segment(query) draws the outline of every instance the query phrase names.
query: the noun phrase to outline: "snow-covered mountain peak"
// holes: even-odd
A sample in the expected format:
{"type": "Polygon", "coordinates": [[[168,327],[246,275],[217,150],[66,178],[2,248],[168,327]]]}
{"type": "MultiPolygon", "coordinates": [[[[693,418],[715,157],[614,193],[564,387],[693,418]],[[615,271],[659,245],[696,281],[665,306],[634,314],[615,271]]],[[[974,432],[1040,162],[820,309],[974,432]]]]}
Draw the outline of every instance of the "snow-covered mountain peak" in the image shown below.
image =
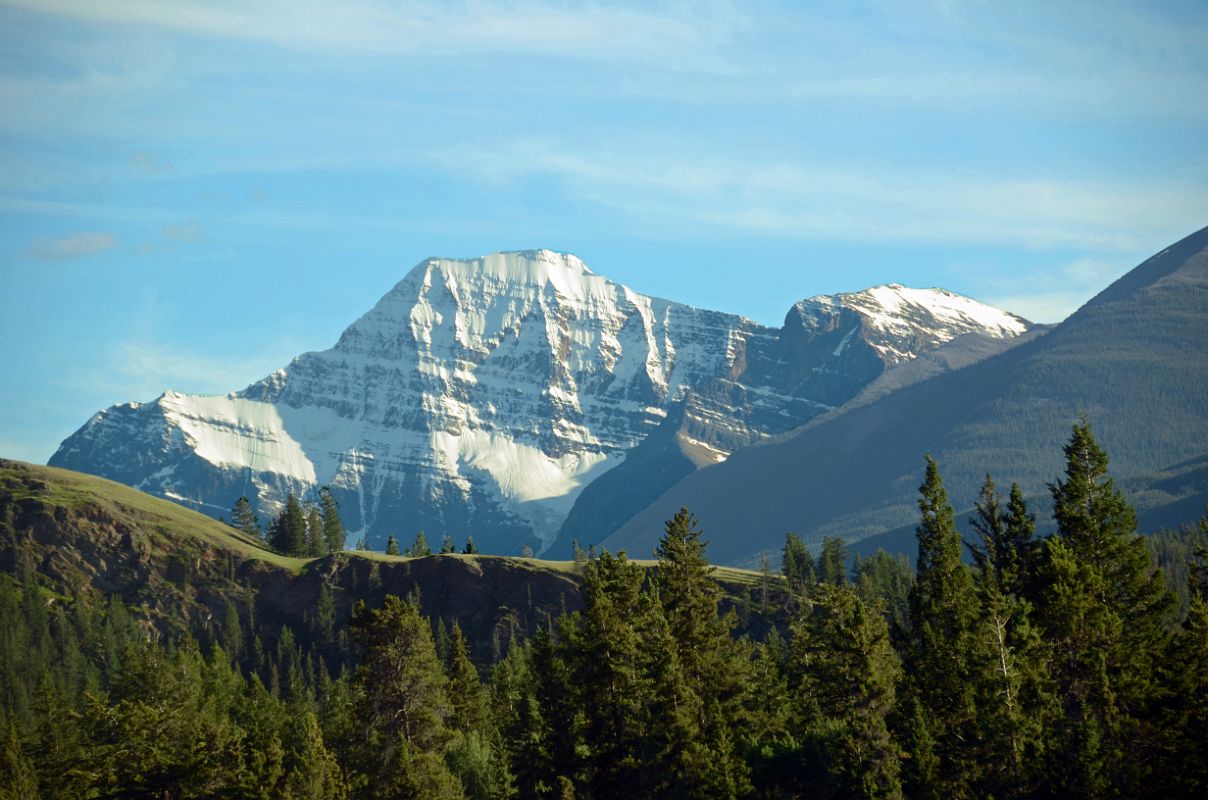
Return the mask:
{"type": "Polygon", "coordinates": [[[1026,329],[1024,321],[955,294],[892,285],[800,302],[779,331],[733,315],[645,296],[593,272],[577,257],[549,249],[495,253],[471,259],[430,258],[416,265],[328,350],[304,354],[240,392],[203,397],[168,391],[150,403],[115,406],[99,413],[61,446],[51,463],[101,474],[218,514],[244,494],[271,513],[290,492],[306,496],[328,485],[339,499],[349,530],[380,547],[388,534],[407,539],[422,527],[431,535],[473,533],[479,545],[504,554],[551,545],[585,487],[620,466],[631,465],[612,479],[621,497],[634,498],[675,474],[646,456],[629,457],[653,433],[656,453],[703,452],[710,463],[753,441],[790,429],[849,399],[887,367],[970,331],[1005,337],[1026,329]]]}
{"type": "Polygon", "coordinates": [[[1017,316],[959,294],[938,288],[913,288],[893,283],[873,287],[857,292],[815,296],[799,302],[795,308],[802,319],[812,319],[815,325],[838,314],[841,308],[857,314],[863,323],[865,340],[890,363],[899,363],[915,357],[923,350],[932,348],[963,334],[975,333],[996,338],[1012,338],[1028,330],[1031,324],[1017,316]]]}

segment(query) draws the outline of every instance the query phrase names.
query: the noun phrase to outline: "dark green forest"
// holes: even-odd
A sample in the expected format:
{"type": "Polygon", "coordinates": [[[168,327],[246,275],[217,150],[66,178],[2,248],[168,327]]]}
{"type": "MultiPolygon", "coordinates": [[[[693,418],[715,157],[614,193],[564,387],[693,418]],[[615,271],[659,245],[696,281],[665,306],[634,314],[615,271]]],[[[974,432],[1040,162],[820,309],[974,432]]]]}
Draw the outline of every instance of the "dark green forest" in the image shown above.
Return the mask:
{"type": "MultiPolygon", "coordinates": [[[[1083,420],[1064,447],[1065,473],[1050,486],[1056,535],[1037,538],[1035,519],[1017,485],[1003,491],[986,476],[966,550],[936,462],[928,456],[920,492],[916,566],[883,553],[849,563],[841,540],[829,538],[816,556],[792,533],[786,537],[780,569],[735,608],[712,578],[700,522],[686,509],[667,522],[652,570],[606,550],[581,558],[583,610],[552,616],[532,636],[516,638],[490,662],[474,663],[461,628],[421,614],[418,598],[389,596],[378,606],[357,603],[346,628],[336,626],[332,592],[320,591],[303,633],[284,628],[268,643],[247,609],[230,605],[224,617],[166,636],[114,594],[104,602],[51,590],[27,562],[0,576],[0,798],[873,798],[1203,797],[1208,781],[1208,515],[1197,526],[1147,539],[1137,536],[1135,513],[1108,474],[1108,459],[1083,420]],[[776,621],[756,637],[740,617],[773,607],[776,621]]],[[[290,503],[269,536],[282,551],[320,553],[339,548],[338,516],[325,498],[316,509],[290,503]]],[[[250,532],[257,521],[241,506],[234,523],[250,532]]],[[[411,551],[417,557],[430,553],[421,533],[411,551]]]]}

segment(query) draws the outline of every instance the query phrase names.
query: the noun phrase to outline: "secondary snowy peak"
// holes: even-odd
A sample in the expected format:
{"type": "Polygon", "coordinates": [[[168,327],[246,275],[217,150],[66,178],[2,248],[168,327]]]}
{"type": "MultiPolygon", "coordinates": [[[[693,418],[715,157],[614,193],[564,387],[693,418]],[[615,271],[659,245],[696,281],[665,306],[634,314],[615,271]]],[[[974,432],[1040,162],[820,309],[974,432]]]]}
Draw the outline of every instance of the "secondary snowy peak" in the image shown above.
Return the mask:
{"type": "Polygon", "coordinates": [[[891,365],[913,359],[923,351],[933,349],[958,336],[972,333],[995,338],[1012,338],[1026,332],[1031,326],[1029,322],[1017,316],[964,296],[939,288],[913,288],[894,283],[874,287],[858,292],[814,296],[796,304],[795,309],[804,324],[816,326],[831,325],[842,308],[855,313],[861,324],[852,327],[847,335],[855,335],[858,329],[863,339],[891,365]]]}

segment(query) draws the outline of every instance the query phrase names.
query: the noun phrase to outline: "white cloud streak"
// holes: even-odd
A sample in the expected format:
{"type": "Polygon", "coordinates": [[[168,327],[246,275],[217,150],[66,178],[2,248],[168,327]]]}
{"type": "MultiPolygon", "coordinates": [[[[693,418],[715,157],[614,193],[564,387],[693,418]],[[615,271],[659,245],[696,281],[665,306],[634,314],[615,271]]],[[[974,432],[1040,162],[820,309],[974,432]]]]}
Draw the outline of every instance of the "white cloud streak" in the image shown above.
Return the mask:
{"type": "Polygon", "coordinates": [[[530,174],[556,177],[574,196],[610,207],[655,229],[730,230],[800,239],[840,239],[888,242],[935,242],[1006,245],[1029,248],[1072,247],[1098,251],[1133,251],[1149,242],[1192,230],[1208,222],[1208,186],[1175,182],[1077,181],[1050,177],[1006,178],[989,174],[943,175],[903,168],[860,165],[807,166],[755,160],[706,160],[669,152],[639,160],[603,152],[565,152],[548,142],[528,142],[506,150],[451,149],[438,156],[449,168],[495,182],[513,181],[530,174]]]}
{"type": "Polygon", "coordinates": [[[61,261],[72,260],[98,254],[115,247],[118,243],[116,237],[108,233],[92,232],[79,232],[64,237],[35,240],[30,246],[28,252],[29,256],[37,260],[50,261],[61,261]]]}

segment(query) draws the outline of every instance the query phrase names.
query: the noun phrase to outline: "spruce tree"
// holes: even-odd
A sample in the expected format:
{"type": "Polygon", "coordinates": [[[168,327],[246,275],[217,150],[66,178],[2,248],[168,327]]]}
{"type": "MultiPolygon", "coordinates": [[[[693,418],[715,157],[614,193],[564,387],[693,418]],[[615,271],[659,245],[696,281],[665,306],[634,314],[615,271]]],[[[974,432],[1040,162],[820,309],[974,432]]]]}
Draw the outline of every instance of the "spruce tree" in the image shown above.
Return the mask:
{"type": "Polygon", "coordinates": [[[1160,787],[1156,793],[1172,797],[1201,797],[1208,793],[1208,760],[1204,752],[1204,743],[1208,741],[1208,603],[1201,588],[1194,587],[1187,615],[1162,664],[1164,691],[1160,708],[1159,729],[1163,737],[1155,783],[1160,787]]]}
{"type": "MultiPolygon", "coordinates": [[[[971,576],[961,559],[962,544],[936,462],[927,455],[925,480],[920,489],[918,539],[917,578],[910,598],[911,626],[906,650],[907,680],[904,687],[907,701],[916,701],[917,714],[907,718],[907,723],[923,722],[924,730],[907,730],[907,739],[917,747],[924,742],[931,750],[938,769],[934,776],[923,775],[915,768],[905,771],[912,794],[922,797],[961,798],[970,796],[970,784],[976,772],[975,754],[967,744],[976,737],[976,711],[973,687],[973,631],[978,607],[971,576]]],[[[906,763],[917,768],[928,762],[918,752],[906,763]]]]}
{"type": "Polygon", "coordinates": [[[400,556],[401,553],[397,539],[393,535],[389,535],[387,541],[384,551],[385,555],[400,556]]]}
{"type": "Polygon", "coordinates": [[[581,688],[575,682],[576,631],[577,618],[572,614],[556,622],[557,640],[547,627],[539,628],[532,641],[530,657],[535,699],[540,710],[539,749],[545,759],[540,781],[547,788],[547,797],[559,797],[563,781],[583,783],[583,718],[581,688]]]}
{"type": "Polygon", "coordinates": [[[380,609],[369,609],[362,600],[354,609],[349,626],[363,654],[353,680],[357,690],[355,717],[359,722],[357,764],[373,789],[373,796],[429,797],[460,796],[460,786],[444,764],[444,749],[451,739],[447,724],[453,710],[447,694],[448,680],[435,652],[428,621],[421,616],[416,605],[389,594],[380,609]]]}
{"type": "Polygon", "coordinates": [[[846,547],[841,537],[825,537],[823,543],[822,549],[819,556],[817,572],[819,581],[835,585],[844,585],[847,581],[847,554],[846,547]]]}
{"type": "Polygon", "coordinates": [[[1108,458],[1095,439],[1085,417],[1075,424],[1065,451],[1066,476],[1051,485],[1058,535],[1046,543],[1037,615],[1053,650],[1053,675],[1062,712],[1058,725],[1051,726],[1050,764],[1064,791],[1074,794],[1114,793],[1137,794],[1150,780],[1151,754],[1160,738],[1144,710],[1155,701],[1155,658],[1167,649],[1169,616],[1174,602],[1136,529],[1135,513],[1107,474],[1108,458]]]}
{"type": "Polygon", "coordinates": [[[901,798],[899,748],[890,735],[887,719],[895,703],[895,685],[901,668],[890,644],[887,622],[874,606],[870,611],[852,587],[826,581],[818,586],[812,605],[793,625],[792,653],[799,679],[792,688],[801,739],[826,750],[824,772],[811,781],[817,796],[841,798],[901,798]]]}
{"type": "Polygon", "coordinates": [[[813,560],[800,537],[796,533],[788,532],[785,538],[785,543],[782,554],[782,573],[788,583],[790,591],[798,595],[803,594],[808,586],[812,586],[815,581],[815,570],[813,560]]]}
{"type": "Polygon", "coordinates": [[[614,557],[605,548],[586,568],[583,587],[585,605],[580,636],[581,653],[577,682],[585,688],[584,717],[584,740],[587,751],[586,764],[591,797],[645,796],[649,781],[654,778],[643,756],[646,731],[645,723],[652,698],[640,624],[644,613],[652,610],[640,600],[645,570],[628,561],[623,551],[614,557]]]}
{"type": "Polygon", "coordinates": [[[976,673],[971,678],[980,715],[980,737],[969,746],[979,751],[978,757],[983,768],[974,785],[978,794],[1008,799],[1033,796],[1042,782],[1038,780],[1038,766],[1043,749],[1042,734],[1056,710],[1049,680],[1048,652],[1032,619],[1032,607],[1028,601],[1003,587],[1035,583],[1034,575],[1009,572],[987,560],[973,574],[980,606],[974,630],[974,666],[976,673]]]}
{"type": "Polygon", "coordinates": [[[241,496],[236,502],[232,510],[232,526],[260,540],[263,534],[260,528],[258,518],[246,496],[241,496]]]}
{"type": "Polygon", "coordinates": [[[328,554],[344,550],[346,536],[340,516],[338,504],[329,488],[324,486],[320,491],[319,507],[321,512],[323,537],[328,554]]]}
{"type": "Polygon", "coordinates": [[[466,733],[473,731],[486,732],[489,726],[489,710],[488,701],[476,668],[470,660],[466,640],[459,624],[454,620],[449,636],[449,650],[446,668],[449,680],[449,695],[452,708],[450,723],[454,728],[466,733]]]}
{"type": "Polygon", "coordinates": [[[463,554],[478,554],[478,549],[475,544],[472,536],[468,536],[463,550],[463,554]]]}
{"type": "Polygon", "coordinates": [[[451,535],[446,533],[442,538],[442,542],[440,552],[442,554],[447,554],[456,553],[456,548],[451,535]]]}
{"type": "MultiPolygon", "coordinates": [[[[706,546],[698,520],[685,508],[665,523],[665,532],[655,552],[660,564],[653,581],[678,659],[675,669],[680,669],[688,685],[699,698],[701,717],[693,722],[694,726],[721,739],[721,734],[729,725],[728,718],[740,712],[750,666],[749,661],[729,634],[737,621],[733,616],[722,617],[719,613],[720,588],[710,576],[713,569],[705,557],[706,546]]],[[[709,764],[721,766],[729,763],[733,753],[712,753],[709,764]]],[[[741,785],[746,780],[740,776],[736,778],[741,785]]]]}
{"type": "Polygon", "coordinates": [[[274,523],[271,536],[271,546],[280,553],[292,556],[302,556],[306,554],[307,548],[306,520],[302,505],[296,496],[291,493],[287,497],[285,507],[274,523]]]}
{"type": "Polygon", "coordinates": [[[410,550],[410,555],[417,558],[421,558],[431,555],[431,549],[427,541],[423,530],[420,530],[416,535],[410,550]]]}
{"type": "Polygon", "coordinates": [[[306,554],[311,557],[320,557],[326,553],[327,549],[320,512],[314,504],[308,502],[305,506],[305,512],[307,539],[306,554]]]}

